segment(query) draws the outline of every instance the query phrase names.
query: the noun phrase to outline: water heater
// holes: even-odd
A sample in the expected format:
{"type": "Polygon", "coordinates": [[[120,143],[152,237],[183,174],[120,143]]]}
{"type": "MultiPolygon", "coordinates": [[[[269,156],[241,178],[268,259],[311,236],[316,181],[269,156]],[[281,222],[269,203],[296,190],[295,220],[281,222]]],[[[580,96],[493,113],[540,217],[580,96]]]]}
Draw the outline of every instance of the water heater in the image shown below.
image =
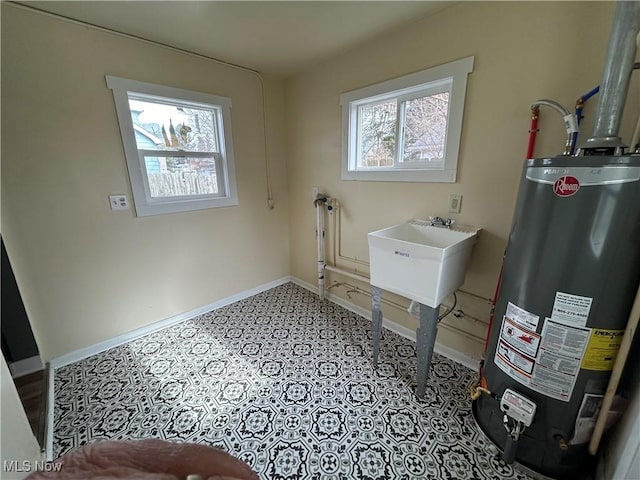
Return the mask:
{"type": "MultiPolygon", "coordinates": [[[[503,270],[503,277],[485,357],[484,376],[491,391],[500,395],[510,387],[532,401],[537,407],[534,422],[519,434],[516,461],[529,469],[555,478],[571,478],[589,463],[587,448],[597,409],[604,393],[640,279],[640,155],[608,156],[559,157],[528,160],[524,168],[503,270]]],[[[506,413],[500,407],[498,399],[483,395],[472,405],[476,422],[493,443],[505,450],[510,440],[504,421],[506,413]]]]}
{"type": "Polygon", "coordinates": [[[593,464],[596,445],[589,445],[601,404],[609,404],[610,396],[605,394],[640,282],[640,153],[626,154],[626,146],[618,134],[640,34],[640,1],[620,2],[616,7],[592,136],[583,143],[574,156],[570,130],[565,155],[549,158],[528,159],[524,167],[503,267],[502,281],[496,301],[478,386],[473,388],[473,415],[481,431],[503,451],[503,459],[508,463],[515,461],[536,474],[561,479],[578,478],[579,473],[593,464]]]}

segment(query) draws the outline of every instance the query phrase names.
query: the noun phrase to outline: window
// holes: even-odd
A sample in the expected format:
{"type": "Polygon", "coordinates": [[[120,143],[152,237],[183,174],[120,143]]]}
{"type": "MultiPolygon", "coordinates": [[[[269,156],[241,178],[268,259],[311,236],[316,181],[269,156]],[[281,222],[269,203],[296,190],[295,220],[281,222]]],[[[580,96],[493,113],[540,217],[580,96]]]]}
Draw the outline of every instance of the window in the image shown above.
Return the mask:
{"type": "Polygon", "coordinates": [[[343,94],[340,99],[343,113],[343,139],[342,180],[428,182],[455,182],[462,122],[467,76],[473,69],[473,56],[343,94]]]}
{"type": "Polygon", "coordinates": [[[233,156],[230,114],[231,100],[227,98],[109,76],[106,76],[107,85],[113,92],[133,194],[137,216],[144,216],[234,205],[238,204],[233,156]]]}

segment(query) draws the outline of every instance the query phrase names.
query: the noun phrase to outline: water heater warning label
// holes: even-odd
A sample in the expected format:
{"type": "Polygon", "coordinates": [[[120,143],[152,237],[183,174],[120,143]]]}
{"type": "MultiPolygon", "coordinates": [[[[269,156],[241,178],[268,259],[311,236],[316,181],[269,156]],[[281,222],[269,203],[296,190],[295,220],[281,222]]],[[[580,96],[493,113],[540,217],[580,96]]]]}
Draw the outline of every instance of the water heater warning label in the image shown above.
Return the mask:
{"type": "Polygon", "coordinates": [[[505,316],[522,327],[523,327],[531,331],[536,331],[538,324],[539,320],[539,316],[525,310],[510,302],[508,302],[507,308],[505,316]]]}
{"type": "Polygon", "coordinates": [[[515,323],[505,316],[502,323],[500,337],[493,362],[504,372],[515,380],[535,391],[562,401],[570,401],[576,381],[590,336],[591,329],[573,327],[549,318],[545,319],[541,334],[529,331],[515,323]]]}
{"type": "Polygon", "coordinates": [[[534,365],[534,359],[522,354],[503,341],[499,341],[496,352],[494,361],[497,366],[512,378],[526,385],[530,384],[531,375],[534,365]]]}
{"type": "Polygon", "coordinates": [[[571,397],[580,368],[581,362],[590,332],[590,329],[572,327],[546,318],[542,332],[542,342],[540,350],[532,376],[530,388],[538,392],[559,400],[569,401],[571,397]]]}
{"type": "Polygon", "coordinates": [[[571,327],[550,319],[546,319],[542,334],[543,338],[542,344],[542,348],[549,351],[552,351],[564,356],[581,359],[589,338],[590,330],[582,328],[571,327]]]}
{"type": "Polygon", "coordinates": [[[602,371],[612,371],[614,364],[624,334],[624,330],[615,330],[593,329],[590,336],[582,363],[582,368],[587,370],[602,371]]]}
{"type": "Polygon", "coordinates": [[[593,298],[579,296],[561,292],[556,292],[551,319],[559,321],[565,324],[576,327],[583,327],[586,325],[593,298]]]}
{"type": "Polygon", "coordinates": [[[524,329],[509,319],[505,316],[502,326],[500,338],[522,353],[532,357],[536,356],[540,342],[540,335],[537,334],[524,329]]]}

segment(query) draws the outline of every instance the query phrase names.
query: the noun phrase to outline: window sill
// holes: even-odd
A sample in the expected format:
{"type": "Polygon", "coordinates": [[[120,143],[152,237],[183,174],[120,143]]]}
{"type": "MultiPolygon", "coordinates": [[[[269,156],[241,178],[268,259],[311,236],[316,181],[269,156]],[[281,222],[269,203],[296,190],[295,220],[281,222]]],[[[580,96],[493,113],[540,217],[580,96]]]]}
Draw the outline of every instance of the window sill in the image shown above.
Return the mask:
{"type": "Polygon", "coordinates": [[[454,183],[456,180],[456,170],[411,170],[401,169],[403,170],[367,171],[342,171],[342,180],[349,181],[373,181],[396,182],[412,182],[435,183],[454,183]]]}
{"type": "Polygon", "coordinates": [[[237,197],[225,197],[223,198],[175,201],[166,203],[148,204],[139,204],[137,201],[135,207],[137,216],[140,217],[182,212],[215,208],[222,207],[235,206],[239,205],[237,197]]]}

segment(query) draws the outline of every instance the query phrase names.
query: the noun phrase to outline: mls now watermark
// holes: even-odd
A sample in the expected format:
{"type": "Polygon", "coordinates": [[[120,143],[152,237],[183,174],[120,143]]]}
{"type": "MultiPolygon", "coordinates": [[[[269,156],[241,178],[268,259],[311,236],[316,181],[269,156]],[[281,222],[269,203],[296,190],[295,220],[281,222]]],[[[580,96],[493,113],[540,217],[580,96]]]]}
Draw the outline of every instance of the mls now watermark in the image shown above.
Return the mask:
{"type": "Polygon", "coordinates": [[[47,472],[58,472],[62,470],[62,463],[57,463],[46,461],[34,461],[26,460],[22,461],[14,460],[3,460],[3,471],[7,473],[25,472],[26,473],[38,471],[47,472]]]}

